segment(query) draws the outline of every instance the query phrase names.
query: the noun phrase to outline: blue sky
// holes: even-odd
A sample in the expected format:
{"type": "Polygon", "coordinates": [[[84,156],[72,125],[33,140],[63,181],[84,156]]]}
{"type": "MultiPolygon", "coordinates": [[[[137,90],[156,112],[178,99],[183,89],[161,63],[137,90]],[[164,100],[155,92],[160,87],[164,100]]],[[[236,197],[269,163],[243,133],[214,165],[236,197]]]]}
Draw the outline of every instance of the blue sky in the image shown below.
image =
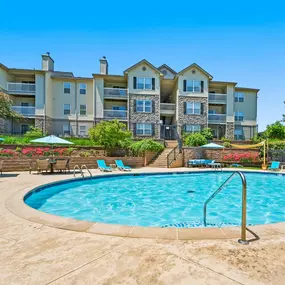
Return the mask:
{"type": "Polygon", "coordinates": [[[121,74],[123,70],[144,58],[157,66],[167,62],[177,72],[193,62],[198,64],[214,76],[214,80],[225,80],[238,82],[239,86],[246,87],[260,88],[258,103],[258,118],[259,130],[263,130],[267,125],[281,118],[284,112],[285,54],[285,4],[280,1],[265,2],[244,0],[234,1],[200,1],[196,3],[192,1],[100,1],[39,1],[18,1],[6,2],[1,3],[1,10],[7,12],[1,13],[0,38],[0,62],[10,67],[40,68],[42,53],[49,51],[54,59],[56,70],[71,71],[77,76],[88,76],[99,71],[99,58],[105,54],[109,62],[109,69],[111,74],[121,74]]]}

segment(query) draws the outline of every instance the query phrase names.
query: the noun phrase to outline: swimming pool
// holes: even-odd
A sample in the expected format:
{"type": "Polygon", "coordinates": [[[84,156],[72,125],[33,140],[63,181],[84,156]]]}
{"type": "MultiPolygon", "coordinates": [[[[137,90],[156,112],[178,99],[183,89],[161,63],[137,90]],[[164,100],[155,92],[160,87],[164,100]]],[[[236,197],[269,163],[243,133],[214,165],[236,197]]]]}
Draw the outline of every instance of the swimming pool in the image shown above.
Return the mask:
{"type": "MultiPolygon", "coordinates": [[[[41,211],[60,216],[94,222],[135,226],[162,227],[203,227],[203,206],[208,197],[230,176],[232,172],[194,172],[192,173],[177,173],[101,176],[92,179],[64,181],[40,187],[25,196],[25,203],[31,207],[41,211]]],[[[247,180],[247,224],[251,225],[275,223],[285,221],[285,176],[276,174],[245,173],[247,180]]],[[[209,203],[207,213],[208,227],[220,227],[232,225],[240,225],[241,217],[241,179],[236,175],[231,182],[209,203]]]]}

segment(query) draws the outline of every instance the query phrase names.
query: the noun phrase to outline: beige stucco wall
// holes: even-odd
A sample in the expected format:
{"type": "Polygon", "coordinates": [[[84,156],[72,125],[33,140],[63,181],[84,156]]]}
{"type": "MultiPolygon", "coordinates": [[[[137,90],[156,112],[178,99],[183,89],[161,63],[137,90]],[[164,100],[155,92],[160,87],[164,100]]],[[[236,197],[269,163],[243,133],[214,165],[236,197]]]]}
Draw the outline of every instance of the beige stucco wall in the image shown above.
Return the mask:
{"type": "Polygon", "coordinates": [[[94,116],[94,107],[93,109],[94,104],[93,99],[94,101],[93,94],[93,80],[91,79],[89,80],[84,80],[86,81],[81,80],[77,81],[77,98],[78,106],[77,110],[78,118],[79,119],[93,120],[94,116]],[[80,83],[84,83],[87,84],[87,91],[85,95],[81,94],[79,94],[80,83]],[[86,115],[80,115],[80,105],[86,105],[86,115]]]}
{"type": "Polygon", "coordinates": [[[160,93],[160,76],[158,72],[153,69],[148,65],[144,63],[143,63],[128,72],[128,92],[132,94],[141,94],[145,95],[149,94],[154,95],[159,95],[160,93]],[[133,86],[133,77],[142,77],[155,78],[155,90],[148,90],[134,89],[133,86]],[[143,67],[147,67],[145,71],[142,70],[143,67]]]}
{"type": "Polygon", "coordinates": [[[36,115],[40,115],[42,116],[44,115],[45,99],[45,76],[41,74],[36,74],[35,79],[36,77],[35,85],[36,83],[36,87],[35,102],[34,101],[36,108],[36,115]]]}
{"type": "Polygon", "coordinates": [[[184,95],[196,97],[208,97],[208,77],[198,69],[194,67],[185,71],[183,74],[179,75],[178,82],[178,88],[177,92],[178,96],[180,95],[184,95]],[[193,92],[184,92],[183,89],[183,81],[185,80],[189,80],[204,81],[204,91],[203,93],[193,92]],[[192,74],[192,70],[195,70],[195,74],[192,74]]]}
{"type": "Polygon", "coordinates": [[[230,83],[227,87],[227,111],[226,109],[227,117],[227,122],[234,122],[234,91],[234,85],[230,85],[230,83]]]}
{"type": "Polygon", "coordinates": [[[107,110],[105,109],[110,110],[112,110],[112,107],[115,106],[122,106],[126,107],[126,111],[127,109],[127,101],[122,101],[116,100],[118,101],[105,100],[104,103],[104,109],[107,110]]]}
{"type": "Polygon", "coordinates": [[[14,106],[21,106],[21,103],[28,103],[30,107],[31,106],[35,106],[35,98],[33,98],[25,96],[20,96],[22,97],[16,96],[11,96],[13,103],[14,106]]]}
{"type": "Polygon", "coordinates": [[[244,112],[244,122],[241,123],[246,125],[249,124],[256,124],[257,108],[257,92],[253,91],[249,91],[236,89],[237,92],[242,92],[245,94],[244,98],[244,102],[234,102],[234,112],[240,111],[238,112],[244,112]]]}
{"type": "Polygon", "coordinates": [[[53,100],[53,82],[51,78],[51,73],[49,72],[48,71],[45,75],[45,113],[48,117],[52,117],[53,115],[53,107],[55,104],[55,102],[53,100]]]}
{"type": "Polygon", "coordinates": [[[94,108],[95,112],[94,117],[99,118],[103,118],[104,100],[104,82],[103,78],[94,78],[93,81],[93,85],[94,93],[93,91],[94,101],[94,108]]]}
{"type": "Polygon", "coordinates": [[[0,67],[0,87],[6,90],[7,90],[7,82],[12,81],[12,76],[10,76],[8,72],[4,69],[0,67]]]}

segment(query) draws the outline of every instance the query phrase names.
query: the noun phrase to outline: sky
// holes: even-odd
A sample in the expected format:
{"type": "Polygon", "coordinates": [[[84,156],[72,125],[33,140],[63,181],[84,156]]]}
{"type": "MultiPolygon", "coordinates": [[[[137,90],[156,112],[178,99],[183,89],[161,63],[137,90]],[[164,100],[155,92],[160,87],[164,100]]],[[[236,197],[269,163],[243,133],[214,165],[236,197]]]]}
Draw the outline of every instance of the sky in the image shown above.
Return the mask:
{"type": "Polygon", "coordinates": [[[195,62],[212,75],[216,81],[231,81],[238,82],[238,86],[261,89],[258,96],[258,123],[260,132],[269,124],[281,119],[285,112],[283,102],[285,98],[285,2],[281,1],[232,0],[210,1],[152,1],[146,0],[142,2],[125,0],[121,1],[53,1],[17,1],[2,1],[1,10],[7,12],[1,13],[0,36],[0,62],[9,67],[41,69],[41,59],[40,55],[48,51],[55,61],[55,69],[61,71],[71,71],[76,76],[84,77],[99,72],[99,58],[105,55],[109,61],[109,74],[122,74],[124,70],[144,58],[156,66],[166,63],[177,72],[195,62]]]}

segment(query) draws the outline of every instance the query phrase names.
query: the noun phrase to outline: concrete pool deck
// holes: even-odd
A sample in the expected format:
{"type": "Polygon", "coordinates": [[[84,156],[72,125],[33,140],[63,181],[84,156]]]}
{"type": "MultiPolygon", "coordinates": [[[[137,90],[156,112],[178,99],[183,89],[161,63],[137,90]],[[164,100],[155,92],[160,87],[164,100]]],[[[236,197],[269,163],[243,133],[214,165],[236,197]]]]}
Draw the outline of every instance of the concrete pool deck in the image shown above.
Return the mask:
{"type": "MultiPolygon", "coordinates": [[[[74,226],[67,231],[58,217],[54,222],[59,224],[58,229],[51,224],[32,221],[15,214],[20,206],[12,203],[14,198],[20,193],[24,193],[39,185],[73,177],[73,174],[37,175],[30,175],[26,172],[21,173],[5,173],[0,179],[0,270],[0,284],[160,284],[285,284],[285,227],[281,225],[268,225],[270,229],[266,228],[249,227],[261,238],[245,246],[237,243],[236,233],[229,235],[224,239],[216,239],[212,235],[210,240],[170,240],[156,235],[151,238],[133,238],[98,234],[86,232],[86,228],[91,230],[94,225],[90,226],[84,222],[75,222],[70,219],[69,226],[74,226]],[[81,231],[78,231],[78,223],[81,223],[81,231]]],[[[144,168],[133,172],[184,171],[190,169],[166,169],[144,168]]],[[[102,175],[98,170],[92,170],[93,175],[102,175]]],[[[252,235],[248,234],[249,239],[255,239],[252,235]]]]}

